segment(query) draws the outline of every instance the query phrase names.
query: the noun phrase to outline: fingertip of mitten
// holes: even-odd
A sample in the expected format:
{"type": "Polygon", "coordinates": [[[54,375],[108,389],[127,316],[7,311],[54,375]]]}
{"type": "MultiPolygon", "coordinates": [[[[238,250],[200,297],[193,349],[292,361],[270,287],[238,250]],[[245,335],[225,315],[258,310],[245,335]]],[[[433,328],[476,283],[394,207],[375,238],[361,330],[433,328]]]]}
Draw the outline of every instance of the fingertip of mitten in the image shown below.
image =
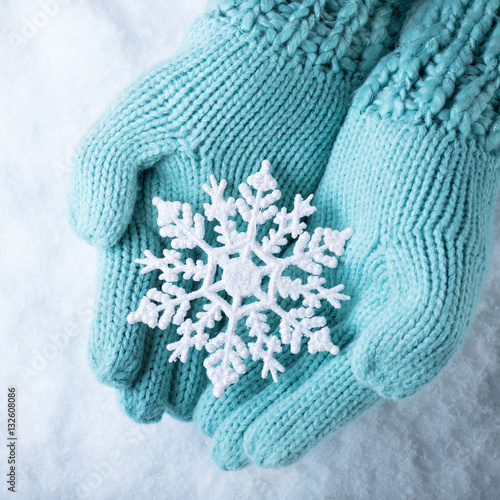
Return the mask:
{"type": "Polygon", "coordinates": [[[213,397],[211,386],[202,395],[198,401],[193,413],[193,419],[200,430],[206,437],[213,437],[217,429],[219,422],[219,420],[213,417],[212,406],[210,402],[213,397]]]}
{"type": "Polygon", "coordinates": [[[115,245],[120,239],[128,225],[133,209],[133,204],[126,202],[121,205],[122,213],[115,212],[107,214],[99,211],[95,214],[92,202],[82,200],[84,194],[80,191],[73,188],[68,195],[67,208],[68,223],[72,230],[77,236],[93,246],[103,249],[109,248],[115,245]]]}
{"type": "Polygon", "coordinates": [[[136,422],[145,424],[156,423],[162,420],[164,412],[164,405],[160,402],[153,398],[149,398],[139,399],[134,391],[130,391],[126,389],[118,392],[117,398],[119,406],[123,413],[136,422]]]}
{"type": "Polygon", "coordinates": [[[131,382],[129,378],[129,374],[126,372],[121,373],[111,370],[107,367],[100,365],[89,363],[93,373],[97,380],[101,383],[110,387],[118,389],[125,389],[131,386],[131,382]]]}
{"type": "Polygon", "coordinates": [[[96,355],[94,347],[89,342],[88,353],[88,363],[97,381],[108,386],[119,389],[124,389],[131,386],[134,379],[135,374],[137,370],[128,369],[124,367],[120,369],[117,363],[111,360],[107,362],[104,361],[101,356],[96,355]]]}
{"type": "Polygon", "coordinates": [[[212,446],[211,453],[212,460],[216,463],[221,470],[226,471],[233,471],[238,470],[250,465],[251,461],[245,454],[241,446],[234,442],[226,436],[222,439],[214,439],[212,446]]]}
{"type": "Polygon", "coordinates": [[[274,469],[288,465],[288,463],[284,463],[282,457],[274,453],[268,446],[264,446],[257,440],[253,438],[251,432],[245,435],[243,443],[243,448],[254,464],[267,469],[274,469]]]}

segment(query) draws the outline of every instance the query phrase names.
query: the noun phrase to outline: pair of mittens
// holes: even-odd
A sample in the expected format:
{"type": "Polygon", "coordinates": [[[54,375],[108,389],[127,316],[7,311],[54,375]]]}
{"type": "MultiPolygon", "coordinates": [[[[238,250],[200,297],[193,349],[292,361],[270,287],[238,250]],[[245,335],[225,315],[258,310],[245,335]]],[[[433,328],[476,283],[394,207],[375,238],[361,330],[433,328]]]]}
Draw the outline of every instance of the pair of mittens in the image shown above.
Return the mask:
{"type": "MultiPolygon", "coordinates": [[[[139,422],[159,421],[165,411],[185,421],[194,417],[204,433],[213,437],[213,458],[224,469],[236,469],[252,461],[269,468],[292,463],[325,437],[347,424],[383,398],[409,397],[437,375],[461,345],[488,267],[491,248],[492,212],[499,184],[498,144],[498,105],[500,32],[495,23],[500,1],[424,0],[411,12],[396,42],[389,22],[402,19],[411,2],[251,1],[220,1],[192,27],[178,55],[141,78],[93,129],[79,151],[70,200],[70,219],[77,233],[101,248],[100,279],[95,321],[89,344],[90,363],[101,381],[120,388],[120,401],[126,413],[139,422]],[[354,228],[338,267],[325,270],[327,283],[342,283],[351,299],[338,309],[327,303],[321,313],[327,320],[333,344],[340,346],[340,354],[283,351],[277,358],[286,370],[276,382],[261,377],[261,362],[248,362],[247,372],[218,399],[207,385],[204,350],[191,349],[187,363],[170,363],[167,345],[178,339],[175,324],[164,330],[125,320],[149,289],[162,284],[154,273],[141,274],[136,261],[146,248],[159,257],[167,241],[159,236],[153,197],[190,204],[199,213],[205,200],[202,185],[212,176],[228,180],[227,194],[236,197],[238,188],[266,157],[282,192],[282,204],[291,211],[295,194],[314,195],[315,213],[308,219],[308,227],[354,228]],[[350,102],[355,86],[375,66],[350,102]],[[394,44],[392,52],[378,60],[394,44]]],[[[195,308],[189,312],[193,319],[200,310],[195,308]]],[[[197,257],[183,250],[182,257],[197,257]]]]}

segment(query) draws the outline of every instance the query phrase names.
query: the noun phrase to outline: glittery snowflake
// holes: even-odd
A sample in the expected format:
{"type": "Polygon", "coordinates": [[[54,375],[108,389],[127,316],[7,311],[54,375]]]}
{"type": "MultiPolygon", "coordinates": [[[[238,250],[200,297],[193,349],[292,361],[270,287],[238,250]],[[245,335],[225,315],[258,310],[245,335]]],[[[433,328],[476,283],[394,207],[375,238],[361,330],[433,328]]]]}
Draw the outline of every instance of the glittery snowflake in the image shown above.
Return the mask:
{"type": "Polygon", "coordinates": [[[353,231],[349,228],[341,231],[318,227],[310,235],[303,220],[317,210],[311,205],[312,195],[304,199],[297,193],[291,212],[284,208],[279,211],[275,203],[282,197],[270,172],[270,164],[266,159],[258,173],[252,175],[238,187],[242,197],[224,199],[227,180],[217,181],[213,175],[210,179],[211,185],[202,185],[212,202],[203,204],[205,216],[194,214],[190,205],[154,198],[153,203],[157,208],[161,236],[171,239],[171,249],[164,249],[162,259],[145,250],[145,259],[136,259],[137,263],[144,265],[142,273],[161,270],[162,289],[152,288],[141,301],[137,310],[127,315],[129,323],[143,322],[152,328],[166,329],[170,324],[177,325],[178,340],[168,345],[167,349],[173,351],[169,361],[186,362],[191,348],[204,349],[209,353],[204,363],[216,397],[222,397],[226,388],[235,383],[246,370],[244,361],[251,353],[253,361],[262,360],[264,379],[270,373],[275,382],[284,368],[274,356],[282,351],[282,344],[289,344],[292,353],[299,353],[303,337],[308,338],[309,353],[328,352],[335,356],[340,351],[331,341],[326,319],[314,313],[326,301],[336,308],[340,308],[340,301],[350,299],[340,292],[345,286],[324,287],[326,279],[320,276],[324,267],[335,268],[353,231]],[[206,255],[204,260],[183,259],[180,250],[193,250],[197,248],[206,255]],[[270,333],[269,320],[272,314],[280,318],[278,331],[270,333]],[[176,284],[181,277],[197,284],[188,290],[176,284]],[[207,243],[206,232],[212,230],[218,245],[207,243]],[[300,269],[294,280],[283,273],[295,267],[300,269]],[[188,311],[197,300],[199,312],[188,318],[188,311]],[[239,215],[244,231],[239,231],[235,218],[239,215]],[[259,238],[262,228],[266,234],[259,238]],[[247,343],[243,338],[254,339],[247,343]]]}

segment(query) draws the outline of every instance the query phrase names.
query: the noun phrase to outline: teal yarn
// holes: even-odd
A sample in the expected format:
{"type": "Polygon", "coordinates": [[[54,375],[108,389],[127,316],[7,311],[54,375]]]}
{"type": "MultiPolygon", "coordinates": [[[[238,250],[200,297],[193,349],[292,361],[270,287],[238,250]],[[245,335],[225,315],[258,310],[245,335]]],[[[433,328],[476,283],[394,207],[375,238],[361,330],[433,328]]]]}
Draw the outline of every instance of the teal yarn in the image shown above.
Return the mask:
{"type": "Polygon", "coordinates": [[[355,230],[337,269],[333,271],[332,282],[344,283],[351,300],[329,316],[333,342],[341,347],[339,356],[309,355],[305,350],[298,358],[285,354],[278,360],[287,366],[277,384],[261,379],[256,365],[219,401],[207,390],[200,399],[194,416],[203,433],[213,437],[212,457],[223,470],[235,470],[252,462],[264,467],[279,467],[295,462],[326,437],[351,422],[384,398],[398,399],[411,396],[438,375],[459,348],[469,325],[488,269],[491,255],[493,210],[500,184],[500,171],[498,131],[500,30],[495,22],[500,11],[500,1],[472,0],[427,0],[420,3],[404,27],[396,49],[379,63],[358,92],[338,135],[327,166],[313,198],[318,211],[310,218],[309,227],[351,227],[355,230]]]}
{"type": "Polygon", "coordinates": [[[69,200],[69,220],[77,234],[100,249],[95,317],[89,343],[89,362],[99,381],[119,388],[119,402],[126,414],[138,422],[158,422],[165,411],[182,420],[191,420],[195,405],[207,383],[202,352],[193,352],[188,363],[169,363],[166,345],[178,336],[173,328],[164,331],[126,323],[127,314],[136,309],[142,296],[156,284],[155,276],[143,275],[135,262],[146,248],[159,256],[167,242],[158,236],[153,197],[190,203],[197,212],[205,200],[201,186],[212,175],[229,180],[233,196],[238,186],[267,157],[273,164],[273,173],[283,190],[283,204],[290,206],[297,191],[306,194],[315,190],[327,163],[331,148],[361,74],[370,70],[388,49],[388,26],[392,20],[392,3],[379,0],[329,1],[242,0],[213,2],[207,13],[194,22],[176,56],[147,72],[120,97],[83,141],[77,153],[69,200]]]}

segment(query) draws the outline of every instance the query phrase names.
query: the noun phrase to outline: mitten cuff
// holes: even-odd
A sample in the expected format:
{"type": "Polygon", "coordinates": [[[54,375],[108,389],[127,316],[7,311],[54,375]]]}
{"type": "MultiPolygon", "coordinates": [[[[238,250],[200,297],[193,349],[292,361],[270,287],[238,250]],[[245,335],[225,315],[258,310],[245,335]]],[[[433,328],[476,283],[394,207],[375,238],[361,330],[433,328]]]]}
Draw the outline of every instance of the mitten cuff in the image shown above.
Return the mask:
{"type": "Polygon", "coordinates": [[[379,58],[390,37],[380,35],[387,32],[388,25],[393,19],[391,15],[394,3],[410,4],[401,0],[304,0],[224,0],[209,3],[209,15],[223,21],[255,39],[258,43],[276,50],[288,57],[296,59],[298,63],[313,66],[350,70],[354,70],[360,65],[372,67],[379,58]],[[363,51],[369,44],[370,52],[363,51]]]}
{"type": "Polygon", "coordinates": [[[486,151],[498,150],[500,146],[499,92],[500,82],[499,62],[500,46],[500,27],[496,20],[500,10],[500,0],[433,0],[427,2],[410,17],[401,35],[398,48],[377,66],[358,93],[353,105],[361,112],[370,111],[396,119],[406,116],[416,124],[438,124],[450,131],[457,130],[465,137],[473,135],[483,144],[486,151]]]}

